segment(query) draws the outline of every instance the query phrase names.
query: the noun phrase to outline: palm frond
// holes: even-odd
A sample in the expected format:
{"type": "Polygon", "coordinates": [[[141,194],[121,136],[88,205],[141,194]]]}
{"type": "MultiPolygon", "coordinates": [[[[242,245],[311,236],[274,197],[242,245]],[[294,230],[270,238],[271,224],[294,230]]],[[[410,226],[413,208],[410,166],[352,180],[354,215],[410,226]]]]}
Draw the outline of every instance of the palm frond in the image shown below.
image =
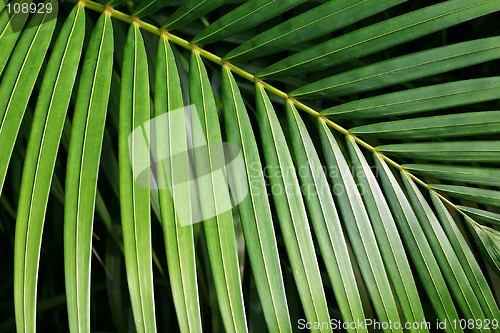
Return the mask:
{"type": "Polygon", "coordinates": [[[19,331],[34,331],[36,327],[36,296],[38,272],[32,273],[33,267],[37,268],[39,260],[45,214],[56,157],[78,65],[74,59],[80,59],[83,43],[85,28],[84,6],[76,5],[64,25],[58,37],[49,61],[44,77],[33,118],[33,123],[26,151],[27,155],[24,163],[16,222],[14,265],[14,298],[16,309],[16,324],[19,331]]]}
{"type": "MultiPolygon", "coordinates": [[[[101,1],[82,0],[74,4],[48,0],[41,4],[26,0],[22,5],[53,6],[43,13],[11,12],[15,1],[0,2],[0,233],[13,243],[0,257],[14,268],[1,271],[0,305],[13,303],[4,292],[13,284],[15,326],[19,332],[36,332],[38,318],[55,313],[54,330],[80,332],[93,330],[211,332],[247,332],[266,327],[268,332],[291,332],[302,328],[315,332],[372,332],[374,328],[351,324],[358,322],[399,323],[381,330],[385,332],[435,332],[437,322],[448,322],[445,332],[498,331],[497,277],[500,265],[500,203],[499,74],[493,62],[498,62],[500,43],[498,32],[488,27],[500,7],[498,0],[449,0],[427,7],[423,1],[336,0],[325,3],[299,0],[101,1]],[[64,261],[65,290],[49,275],[64,261]],[[468,36],[454,36],[456,24],[469,29],[468,36]],[[44,254],[64,249],[64,260],[44,254]],[[65,296],[67,312],[58,308],[65,296]],[[465,321],[473,326],[450,325],[465,321]]],[[[0,332],[14,330],[14,322],[1,319],[0,332]]]]}
{"type": "Polygon", "coordinates": [[[68,207],[65,211],[65,248],[66,286],[69,320],[72,331],[88,331],[90,326],[90,261],[92,254],[92,236],[97,179],[111,79],[111,75],[113,56],[113,34],[111,18],[106,14],[102,15],[93,31],[85,56],[77,98],[68,153],[65,203],[68,207]]]}
{"type": "MultiPolygon", "coordinates": [[[[147,56],[141,32],[137,25],[131,25],[127,37],[127,41],[125,45],[120,98],[119,155],[119,163],[121,215],[123,233],[124,253],[132,308],[137,331],[142,332],[156,332],[153,287],[152,264],[150,190],[146,187],[142,187],[133,180],[136,172],[144,170],[143,165],[145,161],[149,161],[149,149],[145,149],[140,143],[147,145],[150,141],[146,136],[150,131],[147,122],[150,117],[149,84],[147,56]],[[129,157],[129,139],[131,143],[129,157]]],[[[149,174],[145,178],[146,186],[149,181],[149,174]]]]}

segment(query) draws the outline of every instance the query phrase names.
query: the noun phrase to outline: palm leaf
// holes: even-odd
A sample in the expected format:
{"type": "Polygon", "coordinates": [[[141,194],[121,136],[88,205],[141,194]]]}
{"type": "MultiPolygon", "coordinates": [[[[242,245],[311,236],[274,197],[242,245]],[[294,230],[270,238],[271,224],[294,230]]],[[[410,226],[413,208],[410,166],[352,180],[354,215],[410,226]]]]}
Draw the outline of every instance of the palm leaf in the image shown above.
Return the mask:
{"type": "Polygon", "coordinates": [[[251,125],[242,97],[235,80],[228,68],[223,68],[222,89],[222,98],[224,102],[225,116],[227,136],[231,142],[238,142],[245,162],[246,175],[235,174],[235,185],[249,191],[248,197],[239,206],[248,254],[252,265],[268,328],[273,332],[284,332],[292,330],[286,301],[285,288],[282,277],[274,230],[272,226],[272,216],[263,174],[258,149],[251,125]]]}
{"type": "Polygon", "coordinates": [[[180,26],[187,24],[200,17],[214,10],[220,6],[226,1],[222,0],[211,0],[213,1],[205,0],[200,1],[198,0],[191,0],[187,1],[179,8],[164,22],[163,27],[171,29],[174,29],[180,26]]]}
{"type": "Polygon", "coordinates": [[[460,68],[495,59],[498,57],[498,49],[500,45],[500,38],[496,37],[480,39],[427,50],[403,56],[347,71],[315,82],[295,90],[290,94],[295,97],[306,98],[325,96],[339,96],[393,85],[399,83],[406,82],[460,68]]]}
{"type": "MultiPolygon", "coordinates": [[[[0,74],[2,73],[13,49],[22,32],[22,28],[29,16],[27,12],[23,13],[24,12],[16,13],[10,13],[2,8],[0,11],[0,41],[3,46],[0,52],[0,74]]],[[[25,2],[30,5],[31,0],[25,2]]],[[[41,23],[36,23],[33,25],[37,25],[41,23]]]]}
{"type": "MultiPolygon", "coordinates": [[[[412,260],[417,269],[417,273],[427,293],[439,319],[443,321],[451,322],[458,319],[458,314],[437,261],[430,245],[419,222],[418,217],[413,210],[411,205],[402,188],[384,160],[376,155],[376,161],[381,171],[382,183],[399,227],[402,231],[402,235],[405,242],[406,246],[415,250],[409,251],[412,260]]],[[[449,332],[462,331],[460,327],[450,327],[449,332]]]]}
{"type": "MultiPolygon", "coordinates": [[[[160,211],[166,246],[167,262],[169,266],[169,274],[180,327],[183,332],[201,331],[201,323],[196,276],[196,268],[194,248],[193,228],[189,226],[181,226],[178,215],[184,210],[184,214],[190,214],[191,208],[191,203],[189,190],[183,191],[172,185],[169,189],[162,188],[158,189],[160,211]],[[178,210],[177,214],[174,209],[178,210]]],[[[156,76],[155,89],[155,112],[157,116],[183,107],[182,91],[173,52],[166,38],[161,38],[158,47],[157,61],[155,71],[156,76]]],[[[166,156],[175,155],[174,150],[182,151],[187,149],[187,139],[186,128],[182,126],[174,126],[170,125],[175,118],[167,113],[168,125],[163,127],[169,129],[166,134],[160,124],[155,124],[158,128],[155,132],[156,148],[166,147],[166,156]],[[169,145],[162,144],[166,139],[169,145]]],[[[186,153],[185,158],[176,163],[169,159],[159,167],[160,171],[164,176],[159,178],[172,184],[172,178],[178,177],[189,178],[184,174],[189,171],[189,162],[186,153]],[[163,165],[167,162],[171,165],[163,165]]],[[[155,152],[158,157],[160,152],[155,152]]]]}
{"type": "Polygon", "coordinates": [[[500,90],[499,78],[495,77],[485,78],[452,82],[438,85],[412,89],[355,101],[330,108],[321,112],[325,115],[341,118],[350,117],[371,118],[410,114],[458,106],[486,101],[492,99],[500,90]]]}
{"type": "MultiPolygon", "coordinates": [[[[285,138],[272,104],[262,86],[256,85],[257,95],[256,100],[260,132],[263,139],[274,144],[264,147],[264,156],[266,160],[266,165],[273,171],[270,176],[271,191],[276,205],[276,211],[284,237],[285,243],[301,300],[307,319],[312,322],[326,322],[329,318],[324,291],[320,288],[314,288],[322,283],[311,234],[307,220],[306,210],[302,196],[298,180],[293,169],[292,157],[286,143],[285,138]]],[[[331,331],[324,328],[320,331],[331,331]]]]}
{"type": "Polygon", "coordinates": [[[381,146],[377,149],[386,154],[406,157],[410,157],[416,159],[447,161],[480,162],[496,162],[500,161],[500,145],[498,141],[450,141],[448,142],[441,142],[405,143],[381,146]]]}
{"type": "Polygon", "coordinates": [[[236,33],[243,31],[280,14],[304,2],[304,0],[286,0],[282,1],[270,0],[252,0],[243,4],[239,7],[224,16],[212,24],[199,34],[193,40],[194,43],[204,44],[216,41],[236,33]]]}
{"type": "MultiPolygon", "coordinates": [[[[132,25],[128,33],[124,56],[120,100],[119,157],[121,216],[122,222],[125,262],[133,312],[136,329],[140,332],[156,332],[153,285],[150,213],[150,194],[148,189],[139,187],[135,182],[132,170],[136,171],[141,170],[144,161],[149,161],[149,149],[145,150],[138,142],[150,142],[143,135],[151,130],[143,124],[149,119],[149,88],[148,71],[145,48],[140,30],[136,25],[132,25]],[[129,156],[129,134],[139,126],[139,130],[133,134],[129,156]]],[[[149,177],[145,176],[146,181],[149,181],[149,177]]]]}
{"type": "Polygon", "coordinates": [[[388,138],[426,139],[431,138],[457,137],[482,135],[500,132],[498,124],[500,120],[500,112],[494,111],[486,111],[484,112],[478,112],[454,114],[449,115],[418,118],[372,124],[353,128],[351,132],[358,135],[388,138]]]}
{"type": "MultiPolygon", "coordinates": [[[[347,141],[350,155],[352,160],[357,181],[363,191],[362,196],[371,220],[373,222],[373,227],[387,270],[400,305],[407,320],[413,322],[420,322],[424,321],[424,315],[421,302],[417,296],[417,290],[415,282],[401,238],[399,234],[395,220],[380,186],[377,181],[369,165],[355,141],[351,139],[347,141]]],[[[427,328],[418,328],[414,331],[427,331],[427,328]]]]}
{"type": "MultiPolygon", "coordinates": [[[[346,226],[347,231],[353,250],[360,265],[360,269],[367,286],[378,317],[385,322],[400,321],[393,293],[390,286],[389,280],[375,236],[369,217],[346,160],[336,140],[324,121],[321,120],[319,129],[324,153],[329,169],[333,170],[330,174],[333,188],[341,189],[334,192],[344,220],[354,221],[346,226]]],[[[401,331],[396,329],[386,331],[401,331]]]]}
{"type": "Polygon", "coordinates": [[[349,60],[354,53],[358,57],[368,55],[377,51],[394,46],[442,29],[500,9],[499,3],[492,1],[476,0],[465,2],[458,0],[452,0],[396,17],[327,41],[307,50],[302,51],[266,68],[258,74],[260,77],[282,75],[287,75],[322,70],[349,60]]]}
{"type": "Polygon", "coordinates": [[[500,214],[498,214],[491,212],[475,208],[464,206],[458,206],[459,209],[464,212],[479,220],[489,223],[493,224],[497,224],[500,223],[500,214]]]}
{"type": "Polygon", "coordinates": [[[469,318],[474,318],[478,320],[484,320],[485,316],[476,297],[477,290],[473,290],[471,286],[473,280],[467,279],[465,273],[457,255],[435,215],[414,182],[406,176],[403,175],[403,181],[408,194],[408,198],[413,207],[418,207],[415,210],[417,217],[422,222],[422,227],[434,255],[448,284],[451,291],[462,313],[469,318]]]}
{"type": "Polygon", "coordinates": [[[328,2],[324,4],[284,22],[268,31],[252,38],[228,53],[224,58],[229,60],[234,59],[240,60],[251,59],[254,57],[261,57],[287,48],[293,45],[308,41],[339,29],[405,1],[406,0],[394,0],[381,2],[375,1],[358,0],[351,2],[328,2]]]}
{"type": "Polygon", "coordinates": [[[23,32],[19,43],[13,51],[12,61],[10,61],[0,85],[0,113],[2,120],[0,130],[0,145],[5,148],[0,151],[0,191],[2,190],[8,165],[8,161],[11,156],[18,133],[29,98],[46,54],[55,26],[55,20],[53,20],[57,14],[57,2],[51,1],[54,5],[54,11],[50,14],[42,16],[35,16],[30,23],[33,27],[23,32]]]}
{"type": "MultiPolygon", "coordinates": [[[[141,17],[146,16],[157,11],[161,9],[166,5],[165,1],[151,0],[142,0],[134,10],[133,14],[138,17],[141,17]]],[[[109,5],[113,6],[117,6],[115,5],[111,4],[109,5]]]]}
{"type": "Polygon", "coordinates": [[[316,233],[323,257],[328,258],[336,258],[336,262],[325,262],[337,300],[345,321],[350,322],[361,318],[365,318],[359,293],[355,282],[355,278],[346,242],[334,201],[326,176],[322,171],[322,166],[311,139],[303,122],[293,104],[287,102],[287,116],[290,130],[298,134],[292,143],[296,167],[300,170],[299,177],[302,184],[304,198],[308,207],[310,218],[316,233]]]}
{"type": "Polygon", "coordinates": [[[71,137],[68,154],[66,193],[65,202],[67,206],[65,213],[65,255],[67,301],[71,331],[88,332],[90,325],[90,262],[92,247],[93,214],[96,198],[97,177],[105,123],[107,104],[110,91],[113,48],[112,28],[110,16],[103,14],[98,22],[94,30],[87,50],[78,93],[72,127],[71,137]]]}
{"type": "Polygon", "coordinates": [[[22,178],[16,224],[14,282],[14,293],[17,329],[22,332],[35,331],[37,275],[41,243],[46,207],[57,153],[71,93],[74,82],[78,64],[74,59],[79,59],[83,44],[85,21],[84,10],[83,6],[79,5],[74,7],[73,11],[66,21],[58,38],[45,73],[33,120],[34,126],[31,130],[22,178]],[[34,269],[35,275],[29,272],[34,269]]]}
{"type": "Polygon", "coordinates": [[[442,184],[438,184],[430,186],[439,192],[444,193],[450,196],[467,200],[487,205],[500,206],[499,202],[500,196],[500,191],[496,191],[494,190],[477,188],[461,186],[442,184]]]}
{"type": "Polygon", "coordinates": [[[429,164],[409,164],[404,165],[405,169],[417,174],[434,177],[434,178],[464,183],[481,185],[500,184],[500,171],[496,168],[451,165],[429,164]]]}
{"type": "Polygon", "coordinates": [[[475,260],[472,253],[458,227],[442,201],[433,193],[431,198],[435,208],[436,208],[441,224],[457,256],[460,261],[460,265],[468,276],[468,280],[476,295],[482,295],[478,299],[487,318],[498,317],[499,309],[488,286],[485,278],[475,260]]]}
{"type": "Polygon", "coordinates": [[[236,249],[236,242],[233,224],[233,217],[231,211],[224,211],[230,200],[227,190],[220,190],[219,186],[224,186],[222,175],[216,167],[217,163],[225,159],[220,150],[212,149],[213,145],[222,141],[219,122],[216,110],[215,101],[205,67],[199,54],[193,52],[191,57],[190,70],[190,95],[191,101],[196,107],[201,122],[203,133],[193,131],[193,142],[199,142],[205,139],[208,146],[207,153],[195,154],[196,168],[199,193],[209,193],[200,198],[202,213],[212,217],[205,221],[205,231],[208,249],[220,308],[226,331],[231,332],[247,332],[247,326],[242,294],[236,249]],[[208,170],[210,177],[202,177],[208,170]]]}
{"type": "Polygon", "coordinates": [[[338,0],[329,2],[240,0],[174,1],[80,1],[76,4],[51,2],[24,4],[42,7],[42,13],[11,12],[14,2],[0,2],[0,236],[6,239],[0,261],[15,268],[0,270],[0,305],[6,314],[0,321],[0,331],[36,331],[36,318],[52,331],[76,331],[137,331],[290,332],[294,330],[372,332],[376,322],[396,324],[379,328],[385,332],[433,332],[446,320],[446,332],[496,331],[494,319],[499,318],[496,277],[499,271],[499,187],[498,74],[495,68],[499,44],[493,13],[500,9],[498,0],[450,0],[426,7],[423,1],[338,0]],[[6,291],[14,289],[14,308],[6,291]]]}
{"type": "Polygon", "coordinates": [[[499,250],[500,246],[500,236],[497,230],[489,227],[476,224],[471,221],[472,226],[476,235],[476,237],[481,244],[489,258],[496,272],[500,272],[500,254],[499,250]]]}

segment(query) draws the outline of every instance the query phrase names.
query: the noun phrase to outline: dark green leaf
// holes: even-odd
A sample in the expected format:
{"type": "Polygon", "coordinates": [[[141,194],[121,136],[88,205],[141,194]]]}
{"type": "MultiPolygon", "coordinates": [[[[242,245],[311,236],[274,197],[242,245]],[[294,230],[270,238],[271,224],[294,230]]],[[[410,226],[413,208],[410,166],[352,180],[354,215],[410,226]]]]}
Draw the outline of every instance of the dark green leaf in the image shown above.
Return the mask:
{"type": "Polygon", "coordinates": [[[451,137],[460,137],[487,134],[500,133],[500,111],[488,111],[484,112],[476,112],[452,114],[448,115],[427,117],[378,123],[357,127],[350,130],[353,134],[363,136],[370,136],[384,138],[406,138],[425,139],[451,137]]]}
{"type": "Polygon", "coordinates": [[[293,91],[290,95],[295,97],[306,98],[329,96],[338,96],[376,89],[425,77],[492,60],[500,57],[500,37],[493,37],[454,44],[410,54],[347,71],[312,83],[293,91]]]}
{"type": "MultiPolygon", "coordinates": [[[[326,161],[336,200],[338,204],[344,221],[350,221],[344,223],[352,247],[378,318],[383,322],[395,322],[400,320],[396,304],[387,273],[367,211],[346,160],[336,140],[324,120],[319,120],[319,132],[326,161]]],[[[391,328],[383,331],[392,332],[403,332],[400,328],[391,328]]]]}
{"type": "MultiPolygon", "coordinates": [[[[256,89],[256,102],[259,126],[262,139],[265,143],[263,149],[273,198],[277,214],[296,284],[307,320],[311,322],[329,322],[329,316],[317,259],[311,234],[308,223],[307,215],[299,183],[284,134],[271,102],[263,87],[257,84],[256,89]]],[[[331,332],[330,327],[323,327],[312,331],[331,332]]]]}
{"type": "Polygon", "coordinates": [[[2,189],[9,162],[29,98],[40,70],[50,43],[55,26],[55,17],[58,11],[57,0],[50,1],[54,5],[53,13],[46,15],[38,15],[32,18],[29,24],[34,26],[24,31],[13,53],[12,58],[0,83],[0,117],[1,121],[0,130],[0,170],[0,194],[2,189]]]}
{"type": "MultiPolygon", "coordinates": [[[[429,298],[434,310],[441,322],[445,320],[449,323],[454,320],[459,322],[459,317],[440,268],[418,219],[410,203],[394,175],[382,158],[375,154],[375,159],[380,174],[383,187],[388,201],[407,249],[410,257],[417,273],[429,298]]],[[[460,326],[452,327],[447,326],[447,331],[454,332],[463,332],[460,326]]]]}
{"type": "MultiPolygon", "coordinates": [[[[150,200],[149,177],[144,177],[145,181],[140,187],[134,179],[135,173],[139,171],[150,158],[149,150],[144,148],[147,144],[146,134],[150,131],[148,124],[150,116],[149,82],[147,57],[143,39],[139,27],[132,23],[129,30],[125,47],[122,74],[120,99],[119,158],[120,204],[126,272],[135,326],[137,331],[143,333],[156,332],[156,327],[153,286],[150,200]],[[132,134],[138,127],[139,130],[132,134]]],[[[147,168],[144,172],[149,173],[147,168]]]]}
{"type": "Polygon", "coordinates": [[[306,1],[304,0],[250,0],[241,5],[212,24],[195,37],[192,42],[199,44],[205,44],[213,42],[251,28],[290,9],[295,7],[306,1]]]}
{"type": "Polygon", "coordinates": [[[484,78],[459,81],[411,89],[355,101],[336,106],[323,111],[322,114],[336,117],[337,118],[375,118],[416,113],[481,102],[496,99],[500,92],[500,77],[489,77],[484,78]]]}
{"type": "Polygon", "coordinates": [[[450,196],[478,203],[500,207],[500,191],[486,189],[452,185],[436,184],[431,185],[431,187],[439,192],[446,194],[450,196]]]}
{"type": "Polygon", "coordinates": [[[298,134],[292,137],[292,150],[300,180],[303,194],[309,213],[309,217],[313,225],[320,247],[323,258],[335,258],[335,261],[325,261],[326,266],[344,322],[353,322],[357,320],[363,321],[365,317],[348,250],[347,245],[329,185],[321,163],[308,132],[294,105],[288,101],[286,105],[288,122],[291,132],[298,134]]]}
{"type": "Polygon", "coordinates": [[[344,62],[376,52],[417,38],[425,35],[495,11],[500,10],[500,3],[495,0],[472,0],[468,1],[458,0],[451,0],[418,10],[342,35],[300,52],[276,63],[258,73],[259,77],[290,75],[300,73],[305,73],[322,70],[344,62]]]}
{"type": "Polygon", "coordinates": [[[235,59],[239,61],[253,58],[275,53],[294,45],[311,40],[342,28],[348,25],[387,9],[407,0],[390,0],[386,1],[370,0],[355,0],[353,1],[330,1],[316,7],[281,24],[250,39],[227,54],[224,58],[228,60],[235,59]]]}
{"type": "Polygon", "coordinates": [[[82,49],[85,29],[85,17],[83,5],[78,4],[74,8],[64,24],[55,44],[44,76],[40,93],[38,97],[28,144],[21,184],[21,188],[16,223],[14,263],[14,301],[16,309],[16,327],[19,332],[34,332],[36,328],[36,303],[38,268],[42,235],[49,192],[58,150],[63,128],[82,49]]]}
{"type": "Polygon", "coordinates": [[[496,162],[500,161],[500,141],[452,141],[448,142],[436,142],[414,143],[410,143],[387,145],[377,147],[378,151],[392,155],[417,159],[443,161],[474,162],[496,162]]]}
{"type": "Polygon", "coordinates": [[[465,183],[484,185],[489,185],[500,184],[500,170],[496,168],[465,166],[452,165],[432,164],[406,164],[402,166],[407,170],[417,174],[433,177],[440,179],[460,182],[465,183]]]}
{"type": "Polygon", "coordinates": [[[78,92],[69,145],[67,166],[64,227],[64,238],[66,285],[66,293],[70,330],[76,332],[88,332],[90,328],[90,287],[93,223],[99,165],[111,81],[113,50],[113,30],[110,15],[102,14],[94,29],[87,49],[78,92]]]}
{"type": "Polygon", "coordinates": [[[229,142],[238,144],[245,164],[245,174],[236,173],[234,184],[242,190],[248,190],[248,197],[238,205],[248,253],[254,273],[255,282],[258,290],[269,332],[285,332],[292,331],[279,259],[272,218],[260,157],[250,120],[237,84],[228,68],[223,66],[222,89],[222,96],[227,137],[229,142]]]}

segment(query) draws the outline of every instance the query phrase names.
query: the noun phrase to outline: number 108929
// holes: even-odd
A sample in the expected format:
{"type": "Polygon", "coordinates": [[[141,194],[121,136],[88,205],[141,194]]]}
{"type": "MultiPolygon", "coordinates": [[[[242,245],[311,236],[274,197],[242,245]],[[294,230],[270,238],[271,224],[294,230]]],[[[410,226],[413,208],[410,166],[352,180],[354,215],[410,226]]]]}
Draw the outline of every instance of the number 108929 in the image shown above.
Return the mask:
{"type": "Polygon", "coordinates": [[[29,13],[33,14],[37,13],[39,14],[52,13],[53,8],[51,3],[8,3],[6,6],[7,12],[10,14],[17,14],[21,13],[25,14],[29,13]]]}

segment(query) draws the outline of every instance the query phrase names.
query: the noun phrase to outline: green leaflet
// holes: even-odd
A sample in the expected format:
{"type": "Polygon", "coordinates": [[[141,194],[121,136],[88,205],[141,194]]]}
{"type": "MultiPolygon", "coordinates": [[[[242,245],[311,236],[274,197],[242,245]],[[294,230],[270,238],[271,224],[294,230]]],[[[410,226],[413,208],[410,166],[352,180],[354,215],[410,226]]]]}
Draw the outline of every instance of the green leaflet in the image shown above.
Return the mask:
{"type": "Polygon", "coordinates": [[[92,235],[95,203],[96,199],[97,179],[111,79],[113,52],[113,32],[111,19],[108,15],[102,14],[94,29],[87,49],[79,86],[74,115],[69,146],[66,179],[65,213],[64,224],[64,238],[66,285],[66,292],[70,329],[74,332],[88,332],[90,328],[90,278],[92,247],[92,235]]]}
{"type": "Polygon", "coordinates": [[[439,184],[433,184],[429,186],[439,192],[444,193],[450,196],[465,200],[493,206],[500,207],[500,191],[491,190],[487,189],[475,188],[462,186],[439,184]]]}
{"type": "Polygon", "coordinates": [[[134,10],[133,15],[138,17],[142,17],[147,16],[156,12],[165,7],[168,3],[168,1],[160,0],[142,0],[134,10]]]}
{"type": "MultiPolygon", "coordinates": [[[[288,121],[290,132],[298,134],[291,139],[292,145],[292,151],[295,161],[295,165],[298,170],[299,177],[303,194],[309,213],[309,217],[313,225],[319,243],[323,258],[335,258],[335,260],[324,260],[344,322],[364,321],[365,317],[346,242],[334,201],[328,182],[321,163],[310,136],[294,105],[288,102],[286,106],[288,121]]],[[[356,333],[366,331],[361,328],[349,330],[356,333]]]]}
{"type": "MultiPolygon", "coordinates": [[[[382,191],[373,172],[360,149],[352,138],[347,138],[347,144],[353,165],[353,173],[356,177],[366,209],[369,215],[387,271],[404,316],[406,322],[424,322],[425,318],[413,276],[403,244],[392,213],[382,191]]],[[[420,327],[412,330],[416,332],[428,332],[426,328],[420,327]]]]}
{"type": "Polygon", "coordinates": [[[325,110],[321,112],[324,115],[334,116],[337,118],[375,118],[416,113],[481,102],[495,99],[500,93],[500,77],[483,78],[459,81],[411,89],[377,96],[346,103],[325,110]]]}
{"type": "MultiPolygon", "coordinates": [[[[295,172],[295,168],[280,124],[270,100],[262,86],[256,84],[256,103],[258,120],[261,137],[264,143],[263,148],[273,198],[277,215],[296,284],[307,320],[311,322],[329,322],[329,315],[316,255],[312,238],[308,223],[306,209],[302,197],[301,189],[295,172]]],[[[321,330],[312,331],[331,332],[330,328],[321,327],[321,330]]]]}
{"type": "Polygon", "coordinates": [[[146,183],[141,187],[135,182],[133,171],[140,169],[144,162],[150,159],[149,152],[139,142],[147,141],[146,134],[150,131],[146,124],[150,117],[149,83],[147,57],[141,33],[138,27],[133,24],[129,30],[124,52],[120,100],[119,139],[119,166],[120,202],[123,238],[126,270],[135,326],[137,331],[143,333],[156,332],[153,284],[151,237],[150,190],[147,188],[149,177],[144,177],[146,183]],[[129,135],[139,126],[141,131],[134,132],[129,153],[129,135]]]}
{"type": "Polygon", "coordinates": [[[107,5],[115,7],[123,3],[124,2],[126,1],[124,0],[110,0],[106,1],[102,1],[105,2],[107,5]]]}
{"type": "Polygon", "coordinates": [[[487,185],[500,184],[500,170],[496,168],[479,167],[469,166],[447,165],[439,164],[404,164],[403,168],[415,174],[419,174],[445,180],[447,180],[470,184],[487,185]]]}
{"type": "Polygon", "coordinates": [[[224,58],[228,60],[232,59],[243,60],[252,59],[275,53],[294,45],[311,40],[337,30],[353,23],[387,9],[407,0],[391,0],[387,1],[367,0],[345,1],[333,1],[327,2],[291,19],[284,22],[250,39],[227,54],[224,58]]]}
{"type": "MultiPolygon", "coordinates": [[[[2,73],[14,47],[23,30],[22,29],[30,13],[24,13],[22,12],[9,14],[7,9],[3,11],[0,8],[0,45],[3,45],[0,49],[0,74],[2,73]]],[[[31,19],[31,23],[36,27],[37,24],[40,24],[41,20],[46,18],[47,14],[43,15],[36,15],[31,19]]],[[[48,16],[52,19],[57,13],[57,8],[54,9],[56,13],[48,16]]],[[[31,4],[32,0],[25,0],[23,3],[31,4]]],[[[6,0],[0,1],[2,6],[5,4],[6,0]]],[[[44,3],[50,2],[49,0],[44,3]]]]}
{"type": "Polygon", "coordinates": [[[499,133],[500,131],[500,111],[487,111],[483,112],[478,112],[462,113],[439,116],[426,117],[394,121],[378,123],[356,127],[349,131],[360,136],[370,136],[384,138],[390,138],[407,139],[411,138],[420,139],[425,139],[451,137],[459,137],[499,133]]]}
{"type": "Polygon", "coordinates": [[[303,98],[311,98],[327,96],[340,96],[379,88],[410,81],[499,58],[500,42],[500,37],[492,37],[454,44],[410,54],[354,69],[320,80],[299,88],[291,92],[291,96],[303,98]]]}
{"type": "Polygon", "coordinates": [[[350,60],[364,56],[417,38],[425,35],[495,11],[500,10],[500,3],[495,0],[472,0],[468,1],[458,0],[451,0],[405,14],[343,35],[332,39],[288,57],[266,68],[258,73],[259,77],[291,75],[291,74],[316,72],[350,60]]]}
{"type": "MultiPolygon", "coordinates": [[[[319,128],[319,133],[324,154],[336,200],[343,218],[345,227],[364,280],[377,315],[381,322],[401,322],[395,300],[375,235],[367,211],[346,160],[336,140],[323,119],[318,122],[319,128]]],[[[402,332],[401,327],[383,330],[387,332],[402,332]]]]}
{"type": "Polygon", "coordinates": [[[459,260],[461,266],[467,275],[467,281],[473,289],[480,303],[487,319],[499,318],[500,314],[498,306],[478,263],[464,237],[443,202],[439,199],[435,193],[431,192],[431,198],[438,215],[441,225],[446,233],[455,253],[459,260]]]}
{"type": "Polygon", "coordinates": [[[47,15],[37,15],[33,17],[29,24],[33,26],[30,29],[24,30],[16,47],[13,52],[12,58],[8,65],[0,84],[0,145],[3,149],[0,149],[0,194],[3,187],[6,173],[15,143],[27,104],[50,43],[56,22],[54,18],[57,14],[58,8],[56,0],[52,0],[53,10],[51,14],[47,15]]]}
{"type": "Polygon", "coordinates": [[[85,18],[83,6],[76,5],[63,26],[52,52],[43,80],[36,106],[24,164],[16,223],[14,263],[14,299],[16,311],[16,324],[18,332],[34,332],[36,328],[36,289],[41,242],[47,202],[57,153],[75,78],[82,49],[85,29],[85,18]]]}
{"type": "Polygon", "coordinates": [[[464,206],[462,206],[458,205],[457,207],[468,215],[481,221],[492,224],[496,224],[500,225],[500,214],[495,213],[487,211],[480,209],[464,206]]]}
{"type": "MultiPolygon", "coordinates": [[[[391,208],[394,217],[404,241],[409,256],[428,296],[435,312],[440,321],[446,321],[450,323],[454,320],[458,321],[459,317],[445,281],[442,274],[431,247],[428,242],[414,210],[394,175],[384,160],[376,154],[375,159],[387,200],[391,208]]],[[[451,327],[451,325],[447,325],[446,332],[463,332],[460,327],[451,327]]]]}
{"type": "MultiPolygon", "coordinates": [[[[187,154],[175,154],[174,149],[178,151],[187,151],[187,136],[185,124],[171,124],[179,117],[170,116],[169,112],[184,107],[181,86],[173,52],[166,38],[159,38],[156,59],[154,97],[156,121],[155,127],[156,157],[165,152],[165,156],[176,156],[175,160],[167,158],[157,162],[158,180],[168,181],[171,186],[159,186],[158,193],[161,221],[163,229],[170,282],[179,325],[181,332],[202,332],[200,309],[198,294],[197,274],[193,230],[191,225],[181,226],[178,215],[175,211],[191,214],[192,209],[189,189],[186,190],[172,185],[172,179],[179,177],[188,179],[190,165],[187,154]],[[165,122],[159,121],[160,117],[167,117],[165,122]]],[[[190,214],[187,218],[191,218],[190,214]]]]}
{"type": "Polygon", "coordinates": [[[164,28],[168,28],[169,30],[174,29],[187,24],[216,9],[225,3],[228,0],[188,0],[183,3],[162,25],[164,28]]]}
{"type": "Polygon", "coordinates": [[[476,235],[476,237],[488,256],[492,264],[492,266],[498,274],[500,271],[500,233],[495,229],[477,224],[472,221],[471,220],[471,224],[476,235]]]}
{"type": "Polygon", "coordinates": [[[192,43],[205,44],[213,42],[235,34],[253,27],[288,10],[297,6],[306,0],[250,0],[240,6],[219,19],[204,30],[193,39],[192,43]]]}
{"type": "Polygon", "coordinates": [[[413,143],[406,143],[389,145],[385,145],[377,147],[378,151],[392,155],[416,159],[444,161],[473,162],[496,162],[500,161],[500,141],[451,141],[449,142],[435,142],[413,143]]]}
{"type": "Polygon", "coordinates": [[[190,72],[190,95],[191,101],[196,107],[198,116],[202,126],[203,134],[193,130],[193,143],[204,141],[208,143],[208,154],[198,154],[195,149],[195,166],[197,173],[198,191],[203,215],[215,216],[203,222],[217,296],[226,332],[247,332],[247,325],[240,279],[232,212],[221,210],[228,205],[230,199],[225,181],[221,178],[222,174],[214,166],[225,160],[222,151],[212,151],[212,144],[216,145],[222,141],[215,100],[205,67],[198,53],[193,52],[191,57],[190,72]],[[210,177],[202,177],[208,172],[210,177]]]}
{"type": "Polygon", "coordinates": [[[426,238],[438,263],[442,273],[455,300],[464,317],[482,321],[486,318],[478,299],[481,294],[477,294],[478,288],[473,289],[474,281],[468,279],[472,276],[467,276],[461,263],[458,258],[459,254],[452,246],[438,219],[412,179],[411,180],[404,170],[401,175],[410,202],[426,236],[426,238]]]}
{"type": "Polygon", "coordinates": [[[250,120],[237,84],[228,67],[222,67],[222,100],[224,107],[224,113],[227,137],[229,143],[237,143],[241,149],[241,153],[245,163],[246,174],[234,174],[235,179],[234,184],[248,190],[248,197],[238,205],[247,248],[268,329],[272,332],[288,332],[292,330],[289,315],[279,258],[272,218],[260,157],[250,120]]]}

